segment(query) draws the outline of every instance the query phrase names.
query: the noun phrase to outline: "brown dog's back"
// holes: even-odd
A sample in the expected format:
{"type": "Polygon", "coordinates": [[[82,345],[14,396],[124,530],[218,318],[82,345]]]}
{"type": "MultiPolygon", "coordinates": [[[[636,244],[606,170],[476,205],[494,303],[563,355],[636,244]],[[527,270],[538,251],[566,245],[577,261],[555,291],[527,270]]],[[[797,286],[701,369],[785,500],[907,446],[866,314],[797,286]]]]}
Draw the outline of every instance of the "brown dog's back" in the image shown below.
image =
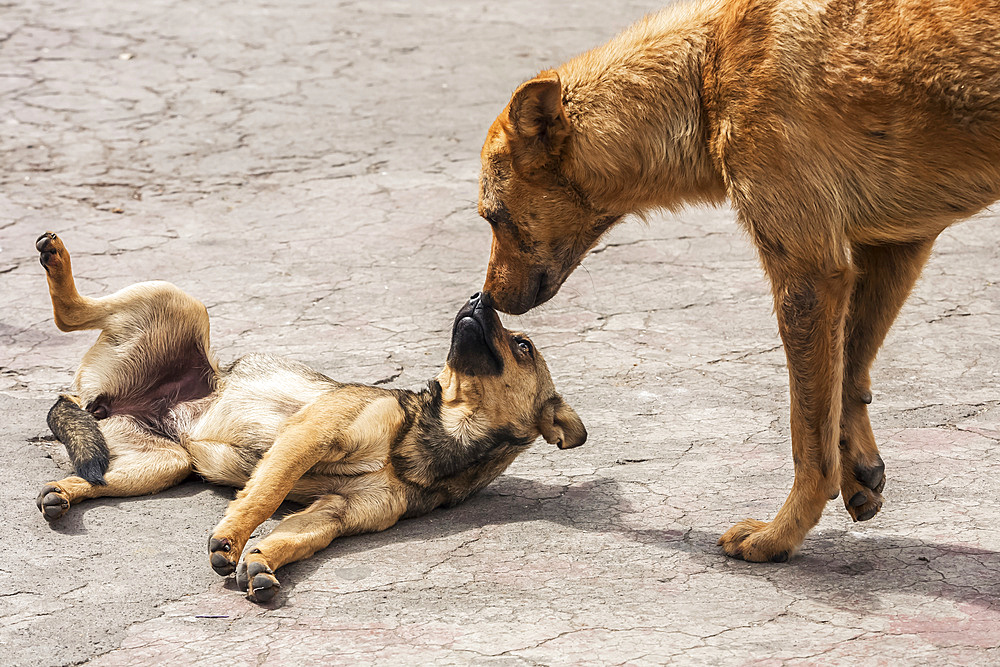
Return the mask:
{"type": "MultiPolygon", "coordinates": [[[[856,243],[904,242],[936,234],[953,221],[977,212],[1000,196],[1000,5],[996,2],[925,2],[890,0],[861,3],[836,0],[826,3],[743,1],[728,4],[720,29],[717,52],[705,71],[712,151],[737,206],[751,218],[766,207],[768,218],[783,217],[777,223],[789,226],[831,224],[830,232],[856,243]]],[[[795,236],[810,236],[808,229],[795,236]]]]}

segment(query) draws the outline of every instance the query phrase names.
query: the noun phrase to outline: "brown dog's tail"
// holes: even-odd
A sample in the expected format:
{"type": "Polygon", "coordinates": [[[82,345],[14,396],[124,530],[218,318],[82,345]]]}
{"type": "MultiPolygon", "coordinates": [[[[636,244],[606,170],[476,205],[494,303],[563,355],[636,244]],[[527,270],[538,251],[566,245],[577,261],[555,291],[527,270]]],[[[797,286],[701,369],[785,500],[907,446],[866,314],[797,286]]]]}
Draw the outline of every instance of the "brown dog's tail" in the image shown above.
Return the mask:
{"type": "Polygon", "coordinates": [[[53,434],[64,444],[77,475],[93,485],[105,485],[104,474],[109,467],[110,455],[107,443],[94,416],[69,397],[62,394],[47,415],[47,423],[53,434]]]}

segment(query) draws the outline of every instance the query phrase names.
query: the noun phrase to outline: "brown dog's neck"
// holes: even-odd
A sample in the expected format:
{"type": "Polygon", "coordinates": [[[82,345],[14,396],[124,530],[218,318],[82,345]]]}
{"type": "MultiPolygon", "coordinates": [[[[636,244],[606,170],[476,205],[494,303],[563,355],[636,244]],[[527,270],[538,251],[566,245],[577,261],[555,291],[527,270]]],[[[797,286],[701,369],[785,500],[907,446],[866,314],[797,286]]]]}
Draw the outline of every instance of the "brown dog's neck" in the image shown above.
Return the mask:
{"type": "Polygon", "coordinates": [[[563,83],[564,106],[572,129],[572,141],[563,167],[589,196],[595,208],[617,214],[639,213],[656,208],[675,208],[688,203],[708,202],[717,203],[726,196],[722,179],[711,160],[702,94],[703,70],[714,18],[712,3],[698,2],[668,9],[644,19],[604,45],[571,60],[557,70],[563,83]]]}

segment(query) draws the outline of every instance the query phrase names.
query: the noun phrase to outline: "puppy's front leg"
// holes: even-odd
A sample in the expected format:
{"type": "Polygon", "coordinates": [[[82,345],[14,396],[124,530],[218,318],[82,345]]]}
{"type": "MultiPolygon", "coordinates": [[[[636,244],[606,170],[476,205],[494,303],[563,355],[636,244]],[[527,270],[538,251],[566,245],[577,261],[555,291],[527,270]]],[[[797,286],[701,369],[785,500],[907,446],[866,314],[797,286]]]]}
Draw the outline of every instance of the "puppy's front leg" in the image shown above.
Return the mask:
{"type": "Polygon", "coordinates": [[[353,478],[336,493],[322,496],[306,509],[284,518],[274,530],[251,550],[237,569],[237,584],[250,600],[265,603],[273,597],[280,585],[273,572],[288,563],[307,558],[327,546],[336,538],[348,535],[385,530],[395,524],[407,509],[404,495],[384,471],[353,478]]]}
{"type": "Polygon", "coordinates": [[[233,572],[252,531],[276,511],[298,479],[320,460],[336,443],[322,422],[322,407],[312,403],[291,417],[257,467],[244,488],[228,506],[223,518],[215,528],[209,540],[210,564],[218,574],[225,576],[233,572]]]}

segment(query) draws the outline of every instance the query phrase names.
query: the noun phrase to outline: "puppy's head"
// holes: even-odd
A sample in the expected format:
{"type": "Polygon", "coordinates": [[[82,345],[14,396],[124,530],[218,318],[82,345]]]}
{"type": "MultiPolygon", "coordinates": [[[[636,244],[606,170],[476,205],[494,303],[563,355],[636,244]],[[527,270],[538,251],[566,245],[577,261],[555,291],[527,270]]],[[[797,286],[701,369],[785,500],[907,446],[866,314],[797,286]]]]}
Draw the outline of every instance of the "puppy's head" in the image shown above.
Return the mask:
{"type": "Polygon", "coordinates": [[[484,290],[491,294],[496,307],[505,312],[520,314],[546,301],[556,294],[565,280],[604,233],[622,217],[594,207],[580,187],[566,171],[573,145],[573,134],[563,105],[560,79],[554,71],[547,71],[520,86],[505,109],[491,126],[481,153],[479,214],[491,224],[493,235],[491,255],[484,290]]]}
{"type": "Polygon", "coordinates": [[[541,434],[547,441],[564,449],[582,445],[587,437],[586,429],[576,413],[557,393],[544,360],[525,334],[505,330],[487,295],[477,293],[461,309],[455,319],[450,350],[445,368],[438,377],[442,390],[442,422],[448,433],[462,441],[480,440],[499,430],[507,431],[515,438],[531,441],[541,434]]]}

